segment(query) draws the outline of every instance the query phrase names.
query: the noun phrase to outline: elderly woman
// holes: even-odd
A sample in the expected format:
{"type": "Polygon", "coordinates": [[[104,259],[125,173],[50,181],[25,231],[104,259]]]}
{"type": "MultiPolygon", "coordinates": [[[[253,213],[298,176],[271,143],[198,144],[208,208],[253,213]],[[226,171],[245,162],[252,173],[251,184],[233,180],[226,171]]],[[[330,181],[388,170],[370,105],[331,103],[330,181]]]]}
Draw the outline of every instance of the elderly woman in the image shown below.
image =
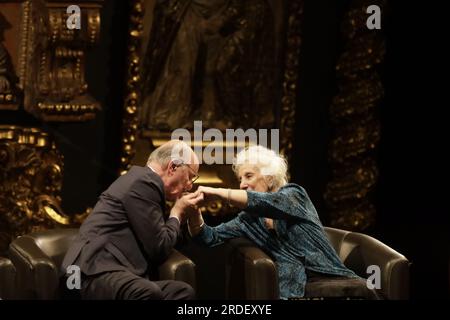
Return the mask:
{"type": "Polygon", "coordinates": [[[230,238],[245,237],[251,240],[270,256],[275,261],[279,274],[280,298],[285,299],[304,296],[307,274],[311,273],[352,278],[359,278],[354,273],[343,265],[329,241],[315,209],[305,190],[299,185],[292,183],[287,183],[287,164],[284,158],[278,155],[273,151],[261,146],[251,146],[239,153],[236,158],[233,169],[240,181],[240,190],[206,187],[200,186],[198,191],[203,193],[205,197],[219,197],[230,204],[243,210],[237,217],[216,227],[211,227],[205,224],[199,211],[188,219],[189,231],[193,237],[209,246],[217,245],[230,238]]]}

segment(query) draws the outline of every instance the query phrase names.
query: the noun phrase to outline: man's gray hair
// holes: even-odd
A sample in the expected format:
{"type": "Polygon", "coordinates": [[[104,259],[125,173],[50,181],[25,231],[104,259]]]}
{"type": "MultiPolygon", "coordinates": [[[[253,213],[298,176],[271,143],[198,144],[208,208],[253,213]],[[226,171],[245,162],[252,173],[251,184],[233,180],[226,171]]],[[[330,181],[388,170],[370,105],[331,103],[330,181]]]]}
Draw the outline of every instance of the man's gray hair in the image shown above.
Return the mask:
{"type": "Polygon", "coordinates": [[[180,140],[170,140],[157,148],[151,153],[148,159],[147,164],[148,166],[151,162],[155,162],[159,164],[165,169],[171,160],[177,165],[184,164],[190,164],[192,160],[192,154],[193,152],[189,145],[184,142],[180,140]]]}

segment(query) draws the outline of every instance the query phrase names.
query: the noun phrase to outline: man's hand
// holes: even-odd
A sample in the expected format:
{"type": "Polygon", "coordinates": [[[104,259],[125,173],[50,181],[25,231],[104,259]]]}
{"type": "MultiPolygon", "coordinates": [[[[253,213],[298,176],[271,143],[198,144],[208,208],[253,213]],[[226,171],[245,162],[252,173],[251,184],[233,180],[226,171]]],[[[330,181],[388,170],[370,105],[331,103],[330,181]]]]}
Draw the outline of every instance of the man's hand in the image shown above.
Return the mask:
{"type": "Polygon", "coordinates": [[[197,191],[196,192],[187,194],[179,198],[175,203],[171,211],[170,216],[174,216],[178,218],[181,224],[182,223],[183,223],[186,215],[188,214],[190,210],[197,210],[197,204],[202,201],[204,198],[204,194],[197,191]]]}
{"type": "Polygon", "coordinates": [[[196,209],[198,210],[194,211],[189,215],[188,220],[188,229],[191,236],[196,236],[201,230],[203,228],[204,222],[200,209],[196,209]]]}

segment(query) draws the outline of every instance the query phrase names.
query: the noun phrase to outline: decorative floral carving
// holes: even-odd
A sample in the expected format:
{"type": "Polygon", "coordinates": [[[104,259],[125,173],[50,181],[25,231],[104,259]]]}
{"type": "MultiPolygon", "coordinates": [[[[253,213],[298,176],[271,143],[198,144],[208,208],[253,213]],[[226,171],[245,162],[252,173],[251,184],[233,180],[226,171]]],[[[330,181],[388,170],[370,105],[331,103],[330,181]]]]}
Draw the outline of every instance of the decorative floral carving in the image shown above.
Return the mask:
{"type": "Polygon", "coordinates": [[[10,126],[0,126],[0,231],[3,239],[8,235],[12,238],[27,233],[59,226],[77,225],[90,212],[87,210],[85,214],[76,215],[72,218],[64,214],[60,206],[61,202],[60,192],[62,187],[63,169],[63,158],[47,134],[36,128],[26,128],[10,126]]]}
{"type": "Polygon", "coordinates": [[[325,198],[330,209],[331,225],[350,230],[363,230],[374,222],[376,210],[370,199],[377,183],[378,171],[375,157],[375,153],[380,137],[380,124],[376,112],[377,107],[383,95],[383,89],[376,67],[382,63],[385,52],[385,42],[380,30],[369,30],[366,25],[367,14],[366,10],[369,5],[376,4],[384,9],[386,1],[382,0],[378,1],[353,0],[342,24],[342,30],[344,49],[338,61],[336,68],[339,92],[334,98],[330,111],[331,120],[334,126],[334,135],[329,150],[329,158],[332,170],[332,178],[326,189],[325,198]]]}

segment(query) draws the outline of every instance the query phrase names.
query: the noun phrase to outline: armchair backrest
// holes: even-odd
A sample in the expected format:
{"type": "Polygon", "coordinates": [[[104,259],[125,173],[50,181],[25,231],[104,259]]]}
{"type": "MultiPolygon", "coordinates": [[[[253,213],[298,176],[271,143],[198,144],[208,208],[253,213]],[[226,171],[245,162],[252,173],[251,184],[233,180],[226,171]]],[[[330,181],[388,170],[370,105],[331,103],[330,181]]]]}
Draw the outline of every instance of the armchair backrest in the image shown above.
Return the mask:
{"type": "Polygon", "coordinates": [[[360,276],[366,278],[367,276],[365,264],[361,255],[361,248],[358,243],[350,241],[348,237],[352,232],[335,228],[325,227],[325,230],[330,241],[341,260],[345,265],[356,273],[360,276]]]}
{"type": "Polygon", "coordinates": [[[32,233],[28,235],[21,237],[22,241],[25,241],[31,244],[33,243],[54,262],[55,265],[58,269],[61,265],[67,251],[74,240],[78,233],[78,229],[73,228],[71,229],[54,229],[41,232],[32,233]]]}
{"type": "Polygon", "coordinates": [[[366,278],[372,274],[367,274],[367,268],[372,265],[379,267],[381,272],[380,276],[381,287],[378,291],[381,295],[387,299],[409,299],[409,271],[410,263],[404,256],[378,240],[362,233],[352,232],[334,228],[324,227],[327,235],[334,248],[344,264],[360,276],[366,278]]]}

